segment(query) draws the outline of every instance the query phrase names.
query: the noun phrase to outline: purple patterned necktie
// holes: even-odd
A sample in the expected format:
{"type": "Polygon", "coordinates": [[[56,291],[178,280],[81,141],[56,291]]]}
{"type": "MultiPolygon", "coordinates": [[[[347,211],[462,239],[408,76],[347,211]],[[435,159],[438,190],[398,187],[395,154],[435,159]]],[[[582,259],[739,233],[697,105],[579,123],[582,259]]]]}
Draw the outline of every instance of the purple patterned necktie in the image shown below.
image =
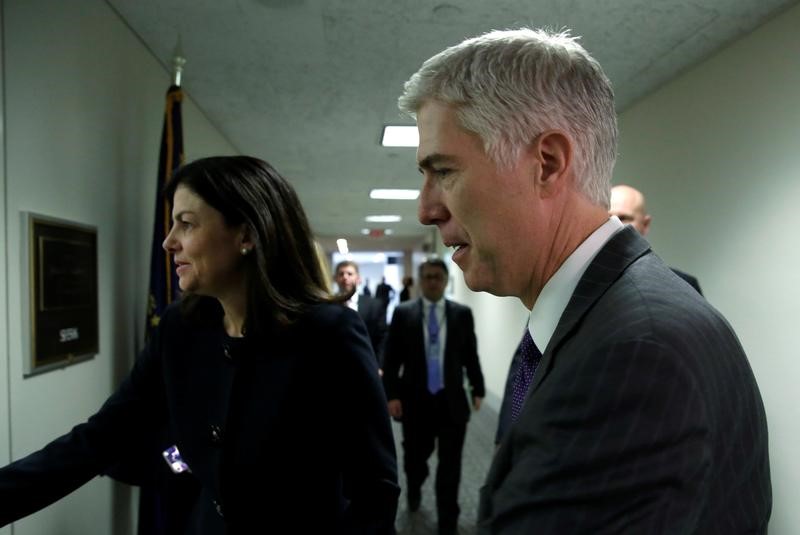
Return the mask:
{"type": "Polygon", "coordinates": [[[517,371],[514,380],[511,413],[511,421],[515,422],[519,416],[526,397],[527,392],[532,382],[537,367],[542,357],[541,353],[536,346],[530,334],[530,331],[526,328],[519,348],[521,357],[517,371]]]}

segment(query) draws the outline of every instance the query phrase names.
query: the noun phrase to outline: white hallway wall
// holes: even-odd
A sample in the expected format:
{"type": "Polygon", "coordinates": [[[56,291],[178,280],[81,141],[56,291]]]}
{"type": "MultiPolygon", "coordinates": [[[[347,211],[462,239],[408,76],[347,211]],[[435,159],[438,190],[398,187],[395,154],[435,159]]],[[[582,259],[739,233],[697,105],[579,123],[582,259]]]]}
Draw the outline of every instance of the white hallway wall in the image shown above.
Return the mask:
{"type": "MultiPolygon", "coordinates": [[[[5,327],[3,317],[8,314],[7,346],[0,347],[0,430],[0,464],[32,452],[92,414],[108,396],[132,362],[143,331],[157,164],[165,94],[171,75],[157,62],[103,0],[5,0],[2,4],[5,63],[3,69],[6,97],[3,113],[6,144],[5,193],[0,229],[7,228],[3,251],[8,283],[7,297],[0,288],[0,335],[5,327]],[[20,286],[20,211],[29,211],[92,225],[98,228],[100,352],[93,360],[23,380],[22,350],[25,330],[19,312],[25,295],[20,286]]],[[[131,527],[129,490],[100,477],[52,506],[13,525],[15,535],[128,533],[131,527]]],[[[233,154],[237,152],[187,98],[183,106],[186,159],[215,154],[233,154]]],[[[191,56],[183,84],[191,92],[191,56]]],[[[0,284],[5,273],[0,267],[0,284]]]]}
{"type": "Polygon", "coordinates": [[[783,14],[623,113],[620,123],[621,145],[614,181],[631,183],[645,192],[654,218],[649,241],[666,262],[698,277],[707,299],[728,318],[746,350],[764,400],[769,424],[771,468],[774,502],[770,533],[776,535],[796,533],[800,522],[800,510],[796,506],[796,494],[800,484],[800,461],[795,451],[800,438],[800,397],[797,386],[800,379],[800,347],[795,338],[800,320],[800,209],[800,5],[783,14]]]}
{"type": "MultiPolygon", "coordinates": [[[[620,114],[620,153],[614,183],[628,183],[645,191],[654,221],[649,238],[655,249],[669,264],[697,275],[708,299],[730,320],[748,355],[764,399],[769,425],[774,503],[770,534],[792,535],[800,524],[800,510],[793,505],[800,482],[800,458],[794,453],[800,440],[800,357],[800,346],[794,338],[800,319],[800,209],[800,7],[794,7],[620,114]]],[[[517,300],[473,293],[467,289],[457,267],[453,272],[456,299],[474,308],[481,361],[489,390],[487,401],[495,407],[502,394],[509,363],[528,312],[517,300]]]]}
{"type": "MultiPolygon", "coordinates": [[[[2,341],[8,340],[6,296],[7,283],[6,268],[8,258],[6,246],[5,206],[6,175],[5,162],[5,108],[0,104],[0,251],[2,255],[0,262],[0,464],[5,465],[10,459],[10,423],[9,419],[10,395],[8,387],[8,345],[2,341]]],[[[4,55],[4,45],[2,37],[3,17],[2,0],[0,0],[0,102],[3,102],[4,55]]],[[[6,535],[10,534],[10,528],[0,528],[0,535],[6,535]]]]}

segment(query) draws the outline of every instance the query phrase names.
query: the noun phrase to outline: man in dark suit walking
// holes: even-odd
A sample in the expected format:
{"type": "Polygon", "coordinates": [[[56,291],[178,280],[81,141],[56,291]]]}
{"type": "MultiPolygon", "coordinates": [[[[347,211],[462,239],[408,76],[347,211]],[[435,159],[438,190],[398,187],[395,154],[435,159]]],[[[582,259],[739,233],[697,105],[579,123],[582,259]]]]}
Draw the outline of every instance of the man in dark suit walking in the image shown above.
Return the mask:
{"type": "Polygon", "coordinates": [[[569,34],[524,29],[494,32],[466,41],[430,58],[406,84],[400,107],[416,116],[420,137],[417,159],[423,177],[418,216],[423,224],[436,225],[471,290],[518,297],[531,312],[512,395],[512,422],[495,455],[479,500],[479,534],[642,533],[766,533],[772,503],[765,412],[755,378],[739,341],[723,316],[667,267],[638,233],[608,214],[610,182],[616,155],[617,133],[613,91],[599,64],[569,34]]]}
{"type": "Polygon", "coordinates": [[[381,279],[381,282],[376,286],[375,297],[380,301],[381,301],[385,309],[386,309],[393,298],[395,293],[394,289],[386,281],[385,277],[381,279]]]}
{"type": "Polygon", "coordinates": [[[379,366],[382,366],[383,358],[383,345],[387,330],[386,319],[386,310],[380,301],[367,294],[358,295],[357,288],[361,281],[358,266],[355,262],[347,259],[338,263],[335,268],[334,277],[338,287],[340,295],[350,295],[346,305],[359,313],[367,329],[379,366]]]}
{"type": "Polygon", "coordinates": [[[422,297],[402,304],[395,309],[386,343],[385,355],[384,384],[392,417],[402,420],[404,456],[409,511],[415,511],[420,507],[421,487],[428,474],[427,462],[438,440],[438,464],[435,487],[440,535],[456,533],[459,511],[458,492],[461,470],[461,455],[470,411],[463,382],[464,370],[469,380],[473,407],[477,411],[485,394],[483,377],[479,362],[472,312],[468,307],[443,299],[448,273],[446,264],[440,259],[431,259],[420,265],[419,275],[422,297]]]}

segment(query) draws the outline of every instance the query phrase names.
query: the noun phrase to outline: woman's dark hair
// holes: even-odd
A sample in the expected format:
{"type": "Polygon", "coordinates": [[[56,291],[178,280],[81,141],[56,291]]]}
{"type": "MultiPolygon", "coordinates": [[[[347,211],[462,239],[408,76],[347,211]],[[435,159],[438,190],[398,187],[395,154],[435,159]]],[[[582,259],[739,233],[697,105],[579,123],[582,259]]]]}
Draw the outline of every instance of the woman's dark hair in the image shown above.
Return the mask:
{"type": "MultiPolygon", "coordinates": [[[[184,186],[221,213],[229,226],[244,224],[254,245],[252,252],[245,257],[246,286],[248,291],[245,330],[249,333],[255,333],[264,328],[291,324],[309,305],[330,301],[326,286],[326,274],[321,273],[312,234],[306,215],[292,186],[269,163],[256,158],[244,156],[222,156],[198,159],[178,169],[164,189],[164,194],[171,204],[177,187],[184,186]]],[[[189,295],[183,299],[190,309],[196,296],[189,295]]]]}

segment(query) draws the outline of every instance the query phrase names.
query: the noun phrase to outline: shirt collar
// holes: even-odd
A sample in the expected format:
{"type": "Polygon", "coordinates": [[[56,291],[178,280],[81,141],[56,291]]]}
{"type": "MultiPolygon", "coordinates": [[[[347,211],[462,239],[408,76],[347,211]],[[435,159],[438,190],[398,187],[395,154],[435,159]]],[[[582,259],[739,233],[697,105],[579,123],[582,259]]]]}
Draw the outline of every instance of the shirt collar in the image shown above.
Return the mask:
{"type": "Polygon", "coordinates": [[[531,311],[528,328],[537,347],[544,353],[563,313],[578,283],[591,262],[597,254],[611,237],[621,230],[624,226],[616,216],[612,216],[583,241],[563,263],[552,277],[548,280],[538,297],[531,311]]]}
{"type": "MultiPolygon", "coordinates": [[[[424,297],[421,297],[425,310],[428,310],[433,302],[424,297]]],[[[441,309],[441,308],[444,304],[445,300],[444,296],[443,298],[436,302],[436,306],[437,310],[441,309]]]]}

